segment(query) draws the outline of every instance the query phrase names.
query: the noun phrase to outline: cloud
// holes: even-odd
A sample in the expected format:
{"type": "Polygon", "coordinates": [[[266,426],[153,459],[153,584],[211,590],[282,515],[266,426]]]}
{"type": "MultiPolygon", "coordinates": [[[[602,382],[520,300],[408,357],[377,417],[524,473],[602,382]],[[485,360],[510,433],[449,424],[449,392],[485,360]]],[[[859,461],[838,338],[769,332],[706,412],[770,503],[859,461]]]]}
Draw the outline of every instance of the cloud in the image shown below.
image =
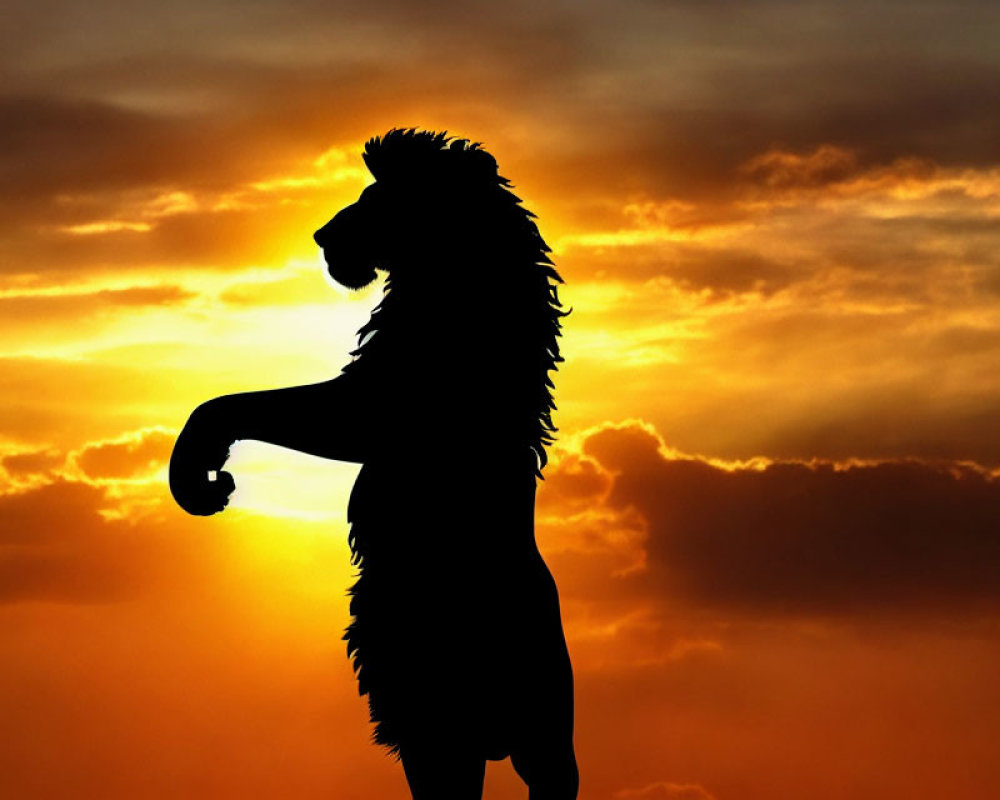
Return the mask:
{"type": "Polygon", "coordinates": [[[121,601],[143,595],[157,587],[176,586],[179,574],[187,581],[196,581],[206,576],[218,553],[219,544],[203,540],[196,527],[181,513],[156,501],[142,512],[119,513],[124,500],[108,488],[52,476],[46,482],[0,494],[0,603],[35,601],[66,603],[100,603],[121,601]]]}
{"type": "Polygon", "coordinates": [[[709,793],[702,787],[696,784],[684,784],[668,782],[658,782],[640,789],[628,789],[617,792],[615,796],[621,800],[715,800],[714,796],[709,793]]]}
{"type": "Polygon", "coordinates": [[[179,285],[161,284],[90,291],[32,292],[11,293],[0,297],[0,312],[9,323],[17,324],[20,332],[33,328],[40,329],[45,325],[55,323],[65,325],[67,318],[72,318],[78,326],[83,320],[106,315],[116,310],[154,306],[170,306],[180,304],[195,297],[195,293],[179,285]]]}
{"type": "Polygon", "coordinates": [[[50,483],[24,491],[0,496],[0,545],[0,602],[43,600],[63,602],[94,602],[116,600],[132,594],[142,580],[140,575],[152,565],[142,552],[148,541],[136,546],[139,540],[115,536],[122,526],[105,522],[99,512],[107,503],[104,492],[89,485],[58,479],[50,483]]]}
{"type": "Polygon", "coordinates": [[[831,145],[822,145],[810,153],[802,154],[779,151],[771,151],[754,156],[743,165],[742,172],[752,179],[758,180],[766,186],[772,188],[813,187],[840,181],[856,172],[859,160],[851,150],[831,145]]]}
{"type": "Polygon", "coordinates": [[[675,280],[690,289],[726,293],[781,289],[828,280],[833,270],[839,270],[834,287],[843,294],[869,296],[873,287],[863,282],[873,272],[890,281],[883,296],[915,295],[921,281],[942,277],[957,262],[966,268],[996,270],[996,219],[1000,211],[1000,175],[996,168],[947,168],[933,162],[909,157],[882,163],[862,164],[857,151],[825,143],[806,150],[768,149],[753,155],[731,170],[726,194],[696,201],[647,194],[620,206],[621,228],[565,236],[558,242],[570,251],[578,275],[595,272],[638,281],[657,276],[675,280]]]}
{"type": "MultiPolygon", "coordinates": [[[[613,478],[611,489],[593,478],[587,483],[592,505],[639,515],[644,522],[643,569],[624,576],[633,590],[696,607],[764,615],[994,614],[1000,602],[1000,480],[972,463],[927,463],[914,460],[839,464],[762,461],[730,464],[679,456],[664,449],[662,439],[646,424],[607,425],[588,433],[580,446],[584,456],[613,478]]],[[[567,461],[570,478],[558,478],[559,465],[552,471],[557,482],[571,479],[578,462],[567,461]]]]}
{"type": "MultiPolygon", "coordinates": [[[[274,200],[288,199],[291,182],[311,179],[302,169],[332,146],[354,148],[366,137],[393,124],[424,124],[485,138],[514,176],[531,176],[530,189],[550,214],[579,228],[584,221],[607,221],[636,194],[698,203],[729,196],[741,167],[752,161],[775,182],[777,170],[814,181],[910,156],[956,167],[995,163],[995,109],[986,102],[1000,69],[994,53],[975,36],[974,13],[923,7],[898,26],[896,16],[845,3],[834,20],[817,8],[759,2],[737,9],[731,4],[586,3],[571,8],[514,3],[499,7],[448,3],[416,17],[406,3],[381,4],[377,10],[335,3],[323,14],[310,3],[263,3],[237,21],[226,3],[196,10],[185,4],[151,14],[118,7],[95,8],[84,18],[60,1],[60,11],[22,8],[17,28],[38,34],[14,37],[5,49],[13,92],[0,103],[0,153],[11,203],[4,224],[21,221],[5,246],[24,271],[56,268],[60,250],[30,234],[39,221],[94,233],[73,239],[113,239],[126,253],[93,241],[62,242],[62,252],[96,265],[114,258],[117,265],[177,257],[206,263],[225,256],[206,234],[185,257],[179,228],[158,241],[134,194],[188,196],[204,217],[220,195],[254,185],[281,186],[274,200]],[[820,152],[797,164],[760,161],[768,153],[806,153],[820,152]],[[59,197],[89,197],[89,212],[54,202],[59,197]],[[931,35],[936,42],[963,42],[962,49],[924,47],[931,35]]],[[[264,202],[248,220],[219,221],[219,236],[232,249],[264,227],[262,259],[291,226],[268,227],[272,206],[264,202]]]]}
{"type": "Polygon", "coordinates": [[[617,224],[581,237],[569,233],[556,259],[568,282],[563,296],[576,310],[566,325],[566,385],[576,394],[601,392],[600,385],[615,385],[618,408],[651,420],[681,449],[736,459],[762,453],[779,458],[942,458],[1000,465],[1000,445],[993,413],[1000,386],[994,366],[1000,349],[997,303],[1000,269],[1000,178],[996,168],[957,168],[909,158],[868,164],[860,151],[828,144],[799,149],[769,147],[733,168],[728,194],[699,200],[641,195],[619,206],[617,224]],[[585,369],[601,376],[589,383],[579,377],[585,369]]]}
{"type": "Polygon", "coordinates": [[[546,474],[544,489],[539,499],[543,509],[551,506],[561,510],[584,503],[591,504],[595,498],[603,497],[612,485],[612,477],[592,459],[568,452],[560,455],[557,469],[549,470],[546,474]]]}
{"type": "Polygon", "coordinates": [[[164,466],[169,458],[175,437],[174,433],[162,429],[154,428],[132,432],[115,440],[89,443],[71,455],[77,466],[91,479],[118,479],[147,475],[164,466]]]}
{"type": "MultiPolygon", "coordinates": [[[[130,109],[99,100],[83,100],[43,94],[0,97],[0,169],[6,177],[1,191],[4,272],[11,275],[90,269],[132,269],[151,264],[210,264],[214,266],[266,262],[287,256],[290,234],[296,230],[311,249],[310,221],[303,222],[303,203],[328,199],[339,175],[354,192],[362,167],[334,169],[311,164],[339,136],[335,128],[319,134],[312,125],[296,144],[254,119],[214,119],[210,113],[183,118],[167,113],[130,109]],[[261,182],[276,177],[283,180],[299,179],[303,186],[284,186],[279,193],[261,182]]],[[[314,223],[321,223],[328,208],[315,213],[314,223]]]]}
{"type": "Polygon", "coordinates": [[[0,457],[0,464],[7,473],[16,478],[20,478],[47,474],[54,468],[62,464],[65,460],[65,454],[55,450],[46,449],[28,451],[0,457]]]}

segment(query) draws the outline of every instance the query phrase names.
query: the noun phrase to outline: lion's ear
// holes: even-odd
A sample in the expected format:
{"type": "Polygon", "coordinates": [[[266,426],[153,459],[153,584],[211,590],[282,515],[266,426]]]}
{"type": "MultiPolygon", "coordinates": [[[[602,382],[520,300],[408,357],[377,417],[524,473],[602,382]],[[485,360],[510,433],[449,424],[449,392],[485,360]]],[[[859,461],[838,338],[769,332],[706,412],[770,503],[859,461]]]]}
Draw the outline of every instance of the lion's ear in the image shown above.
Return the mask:
{"type": "Polygon", "coordinates": [[[464,142],[452,142],[449,149],[455,156],[450,168],[456,180],[462,183],[477,186],[487,186],[495,184],[498,180],[498,166],[496,160],[487,152],[481,149],[475,144],[464,148],[464,142]]]}
{"type": "Polygon", "coordinates": [[[475,148],[467,151],[470,162],[475,172],[485,180],[496,180],[498,173],[498,165],[494,157],[482,149],[475,148]]]}

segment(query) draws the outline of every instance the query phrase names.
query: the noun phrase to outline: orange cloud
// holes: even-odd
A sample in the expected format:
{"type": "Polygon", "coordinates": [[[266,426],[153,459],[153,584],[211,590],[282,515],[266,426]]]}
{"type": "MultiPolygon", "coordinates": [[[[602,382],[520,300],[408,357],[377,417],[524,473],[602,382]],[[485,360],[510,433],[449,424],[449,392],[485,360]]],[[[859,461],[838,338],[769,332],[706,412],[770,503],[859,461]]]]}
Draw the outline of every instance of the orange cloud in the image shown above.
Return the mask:
{"type": "MultiPolygon", "coordinates": [[[[872,614],[960,615],[975,611],[994,614],[1000,602],[1000,560],[996,546],[995,523],[1000,514],[1000,479],[973,464],[920,462],[915,460],[857,463],[759,461],[744,465],[715,463],[669,453],[648,425],[605,425],[587,433],[580,446],[586,461],[575,455],[553,465],[553,493],[542,504],[563,502],[568,510],[589,504],[622,515],[639,514],[645,525],[642,539],[632,543],[641,549],[640,569],[625,573],[620,581],[639,596],[659,597],[667,604],[680,600],[695,607],[724,609],[727,613],[841,615],[863,619],[872,614]],[[575,487],[568,498],[563,486],[575,487]]],[[[613,541],[621,516],[598,523],[613,541]]]]}
{"type": "Polygon", "coordinates": [[[615,796],[623,800],[715,800],[715,797],[698,784],[685,784],[666,782],[658,782],[640,789],[628,789],[619,791],[615,796]]]}
{"type": "Polygon", "coordinates": [[[132,547],[115,548],[113,533],[98,513],[106,500],[102,491],[83,484],[57,480],[51,483],[25,491],[0,496],[0,517],[3,521],[3,553],[0,557],[0,601],[7,602],[35,599],[76,602],[119,599],[130,594],[135,587],[136,571],[148,565],[130,563],[135,555],[132,547]]]}
{"type": "Polygon", "coordinates": [[[801,154],[778,150],[774,150],[752,157],[741,167],[741,172],[753,181],[759,181],[769,188],[805,187],[820,186],[842,180],[859,170],[856,154],[846,148],[825,144],[806,154],[801,154]]]}
{"type": "Polygon", "coordinates": [[[0,460],[0,464],[9,475],[16,477],[26,477],[34,475],[43,475],[50,472],[54,468],[64,462],[65,458],[64,454],[54,450],[34,450],[3,456],[0,460]]]}
{"type": "Polygon", "coordinates": [[[128,478],[138,475],[147,475],[164,466],[169,458],[176,433],[154,428],[133,432],[115,440],[91,443],[70,455],[75,464],[91,479],[128,478]]]}

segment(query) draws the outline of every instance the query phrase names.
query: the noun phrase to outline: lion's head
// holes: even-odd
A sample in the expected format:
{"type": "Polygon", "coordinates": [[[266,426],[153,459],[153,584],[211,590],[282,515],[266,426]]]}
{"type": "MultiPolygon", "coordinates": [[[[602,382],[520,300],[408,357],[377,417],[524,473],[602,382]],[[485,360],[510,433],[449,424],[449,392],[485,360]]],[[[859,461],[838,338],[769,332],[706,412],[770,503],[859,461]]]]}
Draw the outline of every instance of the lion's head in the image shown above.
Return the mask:
{"type": "Polygon", "coordinates": [[[448,262],[447,253],[465,255],[512,244],[512,223],[538,238],[528,244],[543,244],[527,212],[518,205],[519,199],[506,189],[511,183],[499,175],[496,160],[477,143],[450,137],[446,134],[412,129],[394,129],[367,142],[363,158],[376,182],[367,187],[356,202],[343,209],[313,235],[323,251],[331,276],[342,285],[358,290],[374,281],[377,269],[386,270],[398,281],[400,266],[409,262],[426,261],[431,253],[439,264],[448,262]]]}

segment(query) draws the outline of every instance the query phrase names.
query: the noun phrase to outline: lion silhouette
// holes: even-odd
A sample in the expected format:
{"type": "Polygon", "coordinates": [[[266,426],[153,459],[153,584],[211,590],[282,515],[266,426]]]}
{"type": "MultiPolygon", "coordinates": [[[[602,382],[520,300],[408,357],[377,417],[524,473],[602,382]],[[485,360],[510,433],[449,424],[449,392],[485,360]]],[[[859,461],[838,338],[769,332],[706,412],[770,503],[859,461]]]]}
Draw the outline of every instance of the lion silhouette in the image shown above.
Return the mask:
{"type": "Polygon", "coordinates": [[[478,144],[442,133],[398,128],[367,141],[363,158],[376,181],[314,234],[333,278],[353,290],[369,285],[380,271],[387,273],[383,298],[359,333],[359,345],[340,375],[325,383],[220,397],[195,409],[177,441],[170,463],[170,485],[177,502],[192,514],[212,514],[224,508],[235,483],[222,468],[233,440],[255,439],[362,465],[349,500],[350,544],[359,575],[350,591],[352,620],[345,635],[362,696],[367,694],[375,741],[400,757],[413,798],[481,798],[486,761],[509,757],[535,800],[577,797],[578,777],[573,745],[573,683],[555,583],[537,548],[534,533],[534,494],[554,433],[551,371],[557,370],[562,309],[556,289],[560,279],[533,218],[498,171],[495,159],[478,144]]]}

